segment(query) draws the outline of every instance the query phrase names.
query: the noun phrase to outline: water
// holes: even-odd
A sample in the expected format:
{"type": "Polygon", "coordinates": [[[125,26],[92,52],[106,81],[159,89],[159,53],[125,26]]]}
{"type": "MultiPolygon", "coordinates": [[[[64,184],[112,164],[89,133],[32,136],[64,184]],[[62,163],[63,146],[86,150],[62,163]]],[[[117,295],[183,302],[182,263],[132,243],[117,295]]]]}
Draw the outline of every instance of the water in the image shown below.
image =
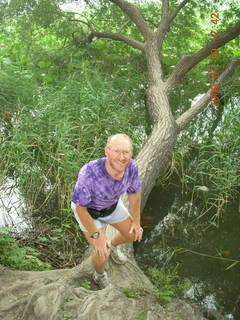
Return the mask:
{"type": "Polygon", "coordinates": [[[240,222],[239,199],[229,205],[227,209],[222,213],[222,218],[217,221],[210,221],[210,216],[199,219],[201,203],[196,204],[191,202],[191,198],[186,195],[182,195],[178,187],[172,186],[164,192],[159,188],[154,188],[149,198],[146,206],[143,212],[144,238],[140,245],[136,247],[136,253],[137,259],[140,265],[150,266],[157,265],[160,267],[168,262],[171,265],[180,264],[179,272],[182,277],[190,278],[193,286],[185,293],[185,297],[209,309],[222,311],[227,319],[240,320],[240,263],[233,261],[240,261],[240,234],[239,230],[240,222]]]}
{"type": "Polygon", "coordinates": [[[0,227],[3,226],[8,227],[15,231],[19,233],[23,232],[31,227],[30,223],[24,217],[24,212],[26,208],[25,202],[18,189],[15,184],[14,180],[10,179],[11,178],[7,178],[0,184],[0,227]]]}

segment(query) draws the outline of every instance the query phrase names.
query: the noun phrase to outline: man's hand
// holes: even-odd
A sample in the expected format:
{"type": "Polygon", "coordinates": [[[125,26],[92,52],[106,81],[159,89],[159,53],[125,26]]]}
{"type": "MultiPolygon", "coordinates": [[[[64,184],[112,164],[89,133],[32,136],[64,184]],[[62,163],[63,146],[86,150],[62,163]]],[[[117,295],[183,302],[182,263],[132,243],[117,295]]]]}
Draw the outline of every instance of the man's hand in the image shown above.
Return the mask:
{"type": "Polygon", "coordinates": [[[130,235],[132,233],[134,233],[134,241],[136,241],[140,242],[142,238],[143,230],[143,229],[140,224],[134,221],[133,220],[129,231],[130,235]]]}
{"type": "Polygon", "coordinates": [[[100,234],[99,238],[95,239],[90,239],[90,243],[93,247],[96,253],[101,257],[105,259],[107,259],[109,255],[110,247],[109,243],[108,243],[104,234],[100,233],[100,234]]]}

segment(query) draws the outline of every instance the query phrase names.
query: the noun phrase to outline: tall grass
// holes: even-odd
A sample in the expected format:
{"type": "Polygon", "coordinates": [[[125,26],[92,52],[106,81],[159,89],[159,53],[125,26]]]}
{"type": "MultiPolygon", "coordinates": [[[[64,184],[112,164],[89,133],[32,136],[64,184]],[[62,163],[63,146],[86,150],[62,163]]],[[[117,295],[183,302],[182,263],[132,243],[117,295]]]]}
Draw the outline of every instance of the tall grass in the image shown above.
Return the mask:
{"type": "Polygon", "coordinates": [[[191,193],[192,199],[201,199],[203,207],[203,211],[198,218],[202,217],[212,211],[214,215],[210,215],[211,219],[215,219],[220,218],[226,206],[239,196],[240,176],[239,167],[240,169],[240,112],[238,106],[238,98],[230,98],[224,111],[222,119],[210,140],[208,134],[205,132],[204,136],[197,136],[188,144],[186,144],[186,135],[179,140],[174,157],[175,165],[175,170],[180,178],[182,183],[182,192],[186,192],[191,193]]]}
{"type": "Polygon", "coordinates": [[[3,140],[1,151],[1,171],[8,175],[14,175],[19,188],[35,212],[42,211],[63,210],[69,202],[79,168],[88,161],[103,156],[104,144],[108,136],[117,132],[124,132],[132,136],[136,143],[136,151],[140,148],[144,137],[139,135],[139,131],[144,130],[145,116],[145,111],[141,102],[136,102],[136,97],[139,93],[133,94],[125,79],[121,83],[111,77],[107,78],[95,71],[82,69],[82,73],[77,73],[68,77],[64,83],[58,87],[42,86],[33,91],[33,102],[27,105],[20,100],[11,131],[3,140]]]}

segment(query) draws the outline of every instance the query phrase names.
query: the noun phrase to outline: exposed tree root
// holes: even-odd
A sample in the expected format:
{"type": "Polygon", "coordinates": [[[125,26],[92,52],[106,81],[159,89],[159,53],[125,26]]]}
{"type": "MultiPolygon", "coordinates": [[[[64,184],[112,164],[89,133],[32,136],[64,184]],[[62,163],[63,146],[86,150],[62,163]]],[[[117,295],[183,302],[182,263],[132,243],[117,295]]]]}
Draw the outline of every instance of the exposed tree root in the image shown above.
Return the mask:
{"type": "MultiPolygon", "coordinates": [[[[181,316],[193,320],[206,320],[200,309],[181,301],[177,300],[166,307],[161,306],[155,297],[151,292],[153,290],[153,286],[136,264],[133,257],[129,257],[129,261],[124,265],[116,265],[113,261],[109,261],[107,268],[112,284],[100,291],[91,281],[91,290],[80,287],[84,280],[91,280],[92,270],[91,259],[88,252],[85,259],[82,264],[72,269],[44,271],[38,272],[28,272],[12,271],[5,269],[0,272],[0,320],[7,320],[101,320],[134,320],[138,319],[159,320],[177,320],[181,316]],[[136,299],[128,298],[123,292],[123,288],[138,289],[143,289],[147,294],[136,299]]],[[[126,246],[124,250],[130,250],[126,246]]],[[[217,319],[220,320],[221,316],[217,319]]]]}

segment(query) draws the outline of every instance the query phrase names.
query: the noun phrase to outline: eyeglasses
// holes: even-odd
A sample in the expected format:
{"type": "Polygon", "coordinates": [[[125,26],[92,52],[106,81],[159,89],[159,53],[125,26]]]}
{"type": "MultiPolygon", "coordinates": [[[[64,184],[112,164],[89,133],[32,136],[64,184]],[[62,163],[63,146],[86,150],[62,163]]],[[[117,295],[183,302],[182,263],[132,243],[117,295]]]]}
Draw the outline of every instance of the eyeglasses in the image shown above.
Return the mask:
{"type": "Polygon", "coordinates": [[[114,154],[120,156],[121,154],[126,157],[130,156],[131,155],[131,151],[122,151],[117,149],[113,149],[109,148],[114,154]]]}

